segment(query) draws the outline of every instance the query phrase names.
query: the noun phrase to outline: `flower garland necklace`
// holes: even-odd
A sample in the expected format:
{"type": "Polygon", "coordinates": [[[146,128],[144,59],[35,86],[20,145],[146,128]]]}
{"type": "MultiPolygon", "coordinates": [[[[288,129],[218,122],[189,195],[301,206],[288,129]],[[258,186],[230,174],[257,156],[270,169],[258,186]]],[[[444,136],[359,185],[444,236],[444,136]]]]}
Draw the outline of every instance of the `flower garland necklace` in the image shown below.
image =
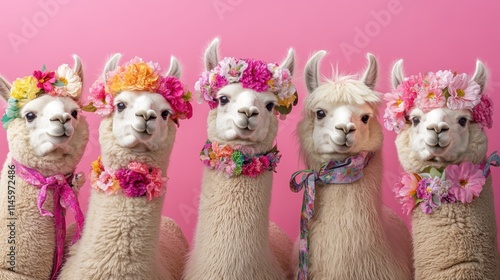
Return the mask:
{"type": "Polygon", "coordinates": [[[425,214],[429,214],[436,210],[444,203],[453,203],[460,202],[465,204],[471,203],[474,197],[479,197],[490,171],[490,166],[500,166],[500,156],[495,152],[490,155],[485,163],[480,165],[476,165],[470,162],[464,162],[457,165],[449,165],[445,168],[441,170],[432,167],[424,169],[423,173],[408,173],[404,174],[400,182],[396,183],[393,190],[397,198],[402,205],[403,211],[409,214],[418,206],[425,214]]]}
{"type": "Polygon", "coordinates": [[[16,118],[20,118],[20,111],[23,106],[30,101],[44,94],[48,94],[52,96],[66,97],[70,97],[76,100],[81,93],[82,83],[81,77],[70,67],[66,64],[63,64],[58,67],[56,71],[47,71],[45,65],[43,65],[41,70],[35,70],[32,75],[21,78],[17,78],[13,83],[10,92],[10,97],[8,100],[8,105],[1,119],[3,127],[7,129],[9,123],[16,118]]]}
{"type": "Polygon", "coordinates": [[[114,110],[114,106],[113,99],[122,91],[146,91],[160,94],[171,106],[173,110],[172,119],[178,126],[178,119],[188,119],[192,117],[193,112],[191,102],[190,104],[192,94],[185,87],[178,78],[171,76],[160,76],[160,66],[156,63],[150,62],[146,63],[140,57],[136,57],[128,62],[112,71],[106,73],[106,82],[101,78],[94,82],[90,90],[89,103],[83,107],[83,110],[96,113],[102,116],[109,116],[114,110]]]}
{"type": "Polygon", "coordinates": [[[101,156],[91,164],[92,168],[90,176],[91,185],[96,191],[105,193],[109,195],[122,192],[127,197],[139,197],[146,196],[147,200],[151,201],[163,195],[166,190],[166,184],[167,178],[162,177],[162,171],[158,168],[154,168],[142,163],[136,162],[131,162],[128,164],[128,168],[121,168],[115,171],[109,168],[104,168],[101,161],[101,156]]]}
{"type": "Polygon", "coordinates": [[[374,153],[370,152],[363,152],[355,156],[350,157],[343,161],[338,161],[332,160],[326,163],[322,164],[319,171],[311,170],[303,170],[295,172],[290,179],[290,187],[293,192],[298,192],[304,189],[300,226],[299,255],[299,270],[297,279],[304,280],[308,279],[309,249],[309,236],[310,226],[309,221],[314,215],[314,206],[316,186],[316,182],[320,182],[324,184],[346,184],[355,182],[363,178],[364,174],[363,170],[368,164],[374,153]],[[296,177],[303,173],[302,179],[297,184],[296,177]]]}
{"type": "Polygon", "coordinates": [[[424,112],[439,108],[448,108],[452,110],[460,110],[465,109],[471,111],[473,119],[482,128],[492,128],[493,102],[485,93],[480,95],[481,91],[480,86],[465,73],[459,74],[446,70],[447,71],[429,72],[424,75],[420,74],[404,78],[400,85],[391,93],[385,94],[384,100],[388,101],[384,116],[384,126],[389,130],[393,130],[398,134],[407,122],[406,117],[413,108],[418,107],[424,112]]]}
{"type": "Polygon", "coordinates": [[[220,145],[220,143],[207,141],[200,153],[200,159],[204,165],[211,169],[225,172],[229,177],[242,174],[254,178],[267,171],[274,171],[281,157],[276,145],[267,153],[253,155],[249,155],[228,145],[220,145]]]}
{"type": "Polygon", "coordinates": [[[218,106],[216,95],[221,88],[232,83],[240,83],[245,88],[251,89],[260,92],[271,91],[278,97],[278,106],[276,106],[276,112],[282,115],[283,117],[291,112],[293,106],[297,105],[298,97],[296,89],[292,82],[292,77],[289,70],[281,67],[275,63],[266,63],[260,60],[248,59],[237,59],[233,57],[226,57],[218,62],[218,66],[209,71],[204,71],[195,85],[195,89],[199,95],[199,103],[206,101],[212,110],[218,106]]]}

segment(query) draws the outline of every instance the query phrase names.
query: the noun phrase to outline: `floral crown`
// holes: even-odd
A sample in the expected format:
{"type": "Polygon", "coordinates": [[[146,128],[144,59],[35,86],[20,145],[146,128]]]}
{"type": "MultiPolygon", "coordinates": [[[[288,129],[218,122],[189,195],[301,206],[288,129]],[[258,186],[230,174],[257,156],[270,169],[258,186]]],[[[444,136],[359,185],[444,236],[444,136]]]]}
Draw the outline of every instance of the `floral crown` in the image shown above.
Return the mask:
{"type": "Polygon", "coordinates": [[[43,94],[48,94],[52,96],[69,97],[76,99],[78,98],[81,92],[82,84],[82,79],[73,69],[66,64],[63,64],[58,67],[56,71],[47,71],[45,65],[43,65],[41,70],[35,70],[32,75],[21,78],[17,78],[13,83],[10,92],[10,97],[8,101],[8,105],[1,120],[4,128],[7,129],[8,125],[13,119],[21,117],[20,112],[21,108],[27,103],[43,94]]]}
{"type": "Polygon", "coordinates": [[[391,93],[386,94],[384,98],[387,102],[384,117],[384,124],[387,129],[399,133],[402,127],[408,122],[407,115],[413,108],[417,107],[426,112],[438,108],[448,108],[452,110],[460,110],[465,109],[471,111],[473,119],[482,128],[492,128],[493,102],[485,93],[481,94],[481,87],[465,73],[460,74],[454,73],[448,70],[442,71],[441,70],[435,73],[429,72],[424,75],[420,74],[404,78],[400,85],[391,93]]]}
{"type": "Polygon", "coordinates": [[[144,62],[140,57],[136,57],[128,62],[112,71],[106,73],[106,82],[101,78],[96,81],[89,90],[91,94],[88,99],[89,102],[83,109],[90,112],[94,112],[102,116],[108,116],[114,109],[113,98],[123,90],[137,91],[146,91],[160,94],[163,98],[169,102],[173,110],[172,119],[177,125],[179,119],[188,119],[192,117],[191,94],[185,87],[178,78],[171,76],[161,76],[159,64],[151,62],[144,62]]]}
{"type": "Polygon", "coordinates": [[[298,97],[296,89],[292,82],[292,75],[288,69],[279,67],[277,63],[266,63],[260,60],[248,59],[237,59],[233,57],[226,57],[218,62],[218,66],[209,71],[204,71],[195,85],[195,89],[198,93],[200,102],[207,101],[211,109],[216,108],[218,104],[216,93],[223,87],[232,83],[241,83],[244,88],[248,88],[260,92],[271,91],[278,97],[278,106],[276,106],[277,112],[283,116],[289,114],[298,101],[298,97]]]}

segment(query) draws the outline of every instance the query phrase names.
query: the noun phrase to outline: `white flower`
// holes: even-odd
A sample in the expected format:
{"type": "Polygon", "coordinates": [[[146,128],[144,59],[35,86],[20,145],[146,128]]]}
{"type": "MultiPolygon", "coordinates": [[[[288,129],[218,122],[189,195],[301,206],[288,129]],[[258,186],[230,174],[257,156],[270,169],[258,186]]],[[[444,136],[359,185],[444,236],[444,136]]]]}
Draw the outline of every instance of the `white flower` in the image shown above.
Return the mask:
{"type": "Polygon", "coordinates": [[[65,85],[59,86],[55,86],[54,89],[57,94],[61,96],[69,96],[75,98],[79,96],[81,92],[82,88],[82,83],[81,78],[66,64],[62,64],[64,65],[59,66],[55,73],[57,80],[65,85]]]}
{"type": "Polygon", "coordinates": [[[237,60],[233,57],[226,57],[221,61],[219,62],[220,70],[220,75],[226,78],[229,84],[230,83],[238,82],[240,79],[242,74],[246,69],[249,65],[243,60],[237,60]]]}

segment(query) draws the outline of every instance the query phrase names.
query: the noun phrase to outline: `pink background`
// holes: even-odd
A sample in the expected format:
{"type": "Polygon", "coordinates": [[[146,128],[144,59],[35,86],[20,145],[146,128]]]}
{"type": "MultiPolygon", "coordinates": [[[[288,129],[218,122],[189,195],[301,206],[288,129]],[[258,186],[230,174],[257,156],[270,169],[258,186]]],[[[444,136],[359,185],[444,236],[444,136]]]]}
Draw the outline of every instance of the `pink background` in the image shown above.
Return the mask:
{"type": "MultiPolygon", "coordinates": [[[[476,59],[480,58],[488,65],[490,76],[487,91],[500,110],[500,97],[496,92],[500,86],[500,73],[498,20],[500,9],[499,1],[424,1],[398,0],[318,1],[211,0],[155,1],[151,0],[131,1],[110,1],[40,0],[36,1],[0,1],[0,73],[10,81],[26,75],[46,64],[49,69],[54,69],[62,63],[72,63],[71,55],[75,53],[82,58],[85,70],[84,99],[88,94],[87,89],[100,74],[107,56],[120,51],[126,60],[136,56],[156,61],[166,70],[171,55],[176,55],[183,67],[182,81],[192,89],[202,69],[202,54],[209,41],[216,36],[221,36],[222,55],[281,62],[290,46],[297,50],[295,81],[301,100],[306,94],[303,78],[304,63],[314,51],[323,49],[329,52],[321,67],[323,75],[330,76],[332,64],[347,73],[357,73],[366,66],[365,53],[370,52],[376,55],[381,66],[377,90],[387,92],[390,88],[389,75],[392,62],[404,57],[407,74],[445,69],[473,74],[476,59]]],[[[194,104],[194,117],[188,121],[182,121],[176,140],[168,173],[170,178],[163,213],[177,221],[188,239],[192,239],[197,217],[197,208],[203,167],[197,158],[206,136],[207,104],[194,104]]],[[[298,158],[295,128],[301,112],[301,102],[286,121],[281,121],[277,142],[283,155],[274,180],[270,217],[293,239],[297,238],[302,194],[291,193],[288,186],[289,175],[303,167],[298,158]]],[[[383,191],[383,201],[404,218],[391,190],[402,170],[397,159],[394,143],[395,134],[386,130],[384,146],[385,169],[383,191]]],[[[90,124],[91,136],[85,155],[77,169],[88,172],[91,162],[99,155],[98,134],[99,118],[90,114],[85,114],[90,124]]],[[[497,111],[493,128],[487,132],[490,140],[489,151],[499,150],[500,122],[497,111]]],[[[5,130],[0,129],[0,162],[4,162],[7,151],[5,130]]],[[[86,212],[89,187],[88,182],[79,194],[82,207],[86,212]]],[[[496,214],[500,217],[500,189],[496,188],[496,214]]],[[[500,168],[492,171],[493,182],[500,183],[500,168]]]]}

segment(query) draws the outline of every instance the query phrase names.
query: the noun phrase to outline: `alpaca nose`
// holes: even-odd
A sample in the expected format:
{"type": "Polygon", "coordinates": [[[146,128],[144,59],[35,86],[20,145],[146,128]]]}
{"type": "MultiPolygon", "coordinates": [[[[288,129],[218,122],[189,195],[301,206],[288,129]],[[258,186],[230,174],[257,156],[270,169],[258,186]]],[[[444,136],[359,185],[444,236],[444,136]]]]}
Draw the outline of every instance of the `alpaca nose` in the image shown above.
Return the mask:
{"type": "Polygon", "coordinates": [[[135,114],[137,117],[141,117],[145,119],[144,120],[148,121],[149,120],[156,119],[157,115],[156,114],[153,110],[140,110],[135,113],[135,114]]]}
{"type": "Polygon", "coordinates": [[[444,122],[439,122],[441,123],[436,123],[430,124],[425,128],[428,130],[433,130],[438,134],[444,131],[448,131],[450,127],[449,126],[448,124],[444,122]]]}
{"type": "Polygon", "coordinates": [[[259,111],[257,107],[253,106],[249,107],[242,107],[238,109],[238,113],[245,114],[248,118],[259,115],[259,111]]]}
{"type": "Polygon", "coordinates": [[[50,118],[50,121],[58,121],[63,124],[64,124],[70,120],[71,119],[71,115],[67,113],[63,113],[65,114],[59,114],[55,115],[50,118]]]}
{"type": "Polygon", "coordinates": [[[349,123],[347,124],[339,124],[335,125],[335,129],[340,130],[341,130],[346,134],[350,133],[351,132],[356,131],[356,128],[354,124],[353,123],[349,123]]]}

